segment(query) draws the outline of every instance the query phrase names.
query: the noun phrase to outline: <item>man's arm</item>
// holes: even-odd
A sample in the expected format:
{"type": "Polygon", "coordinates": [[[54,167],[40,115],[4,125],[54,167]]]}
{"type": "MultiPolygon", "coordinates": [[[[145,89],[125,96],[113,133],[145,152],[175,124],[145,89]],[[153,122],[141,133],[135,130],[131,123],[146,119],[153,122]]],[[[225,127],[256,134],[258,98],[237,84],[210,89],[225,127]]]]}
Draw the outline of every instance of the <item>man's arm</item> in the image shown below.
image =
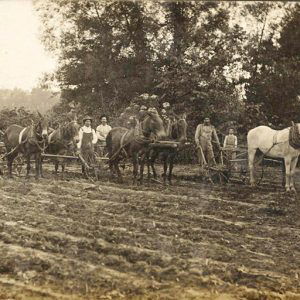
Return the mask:
{"type": "Polygon", "coordinates": [[[98,139],[97,135],[94,129],[92,129],[93,138],[92,143],[92,144],[96,144],[98,139]]]}
{"type": "Polygon", "coordinates": [[[213,131],[213,135],[216,142],[219,147],[220,147],[220,144],[218,136],[216,132],[216,130],[214,127],[213,131]]]}
{"type": "Polygon", "coordinates": [[[226,147],[227,139],[227,135],[224,140],[223,147],[225,148],[226,147]]]}
{"type": "Polygon", "coordinates": [[[101,128],[100,125],[99,125],[96,130],[97,135],[99,140],[101,140],[105,139],[105,137],[102,131],[101,132],[101,128]]]}
{"type": "Polygon", "coordinates": [[[199,124],[196,129],[195,136],[195,142],[197,146],[198,148],[199,146],[199,139],[200,133],[201,125],[199,124]]]}
{"type": "Polygon", "coordinates": [[[81,147],[82,142],[83,132],[81,128],[79,131],[79,142],[77,144],[77,148],[80,149],[81,147]]]}
{"type": "Polygon", "coordinates": [[[235,135],[235,148],[237,148],[237,143],[238,145],[237,141],[238,143],[237,138],[235,135]]]}

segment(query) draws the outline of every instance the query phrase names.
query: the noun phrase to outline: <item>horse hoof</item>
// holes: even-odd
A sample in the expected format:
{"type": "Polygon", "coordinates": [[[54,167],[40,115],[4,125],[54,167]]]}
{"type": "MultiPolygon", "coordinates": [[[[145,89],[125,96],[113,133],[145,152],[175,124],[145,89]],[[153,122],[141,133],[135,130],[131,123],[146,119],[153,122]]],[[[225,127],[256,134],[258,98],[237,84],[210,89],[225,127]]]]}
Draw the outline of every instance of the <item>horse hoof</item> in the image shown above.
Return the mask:
{"type": "Polygon", "coordinates": [[[290,190],[292,192],[295,194],[297,194],[297,192],[295,188],[296,187],[291,187],[290,190]]]}

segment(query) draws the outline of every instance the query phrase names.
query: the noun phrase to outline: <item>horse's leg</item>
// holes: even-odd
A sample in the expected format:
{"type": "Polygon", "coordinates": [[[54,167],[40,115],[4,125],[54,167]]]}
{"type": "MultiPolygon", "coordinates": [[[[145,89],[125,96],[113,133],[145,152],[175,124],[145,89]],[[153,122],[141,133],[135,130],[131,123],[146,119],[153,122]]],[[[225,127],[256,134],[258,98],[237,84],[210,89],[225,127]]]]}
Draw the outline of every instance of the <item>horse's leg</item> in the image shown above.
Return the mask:
{"type": "Polygon", "coordinates": [[[59,161],[57,160],[56,159],[54,163],[55,165],[55,175],[57,175],[59,166],[59,161]]]}
{"type": "Polygon", "coordinates": [[[39,179],[40,173],[41,160],[41,156],[40,154],[36,154],[35,157],[35,178],[36,180],[39,179]]]}
{"type": "Polygon", "coordinates": [[[248,161],[249,167],[250,181],[250,185],[253,186],[255,185],[254,172],[254,162],[256,151],[258,149],[254,148],[255,149],[251,148],[248,148],[248,161]]]}
{"type": "Polygon", "coordinates": [[[133,184],[137,183],[136,182],[136,178],[138,174],[138,153],[134,153],[132,156],[133,168],[133,184]]]}
{"type": "Polygon", "coordinates": [[[291,157],[286,157],[285,159],[285,163],[286,177],[285,175],[286,181],[285,186],[286,192],[289,192],[290,191],[290,187],[291,171],[291,157]]]}
{"type": "Polygon", "coordinates": [[[41,178],[45,178],[43,172],[43,157],[41,157],[40,162],[40,174],[41,178]]]}
{"type": "Polygon", "coordinates": [[[147,177],[149,182],[151,177],[150,166],[151,168],[150,164],[150,161],[152,158],[153,153],[154,155],[153,151],[149,150],[147,153],[146,157],[147,163],[147,177]]]}
{"type": "Polygon", "coordinates": [[[30,169],[31,169],[30,160],[31,156],[29,153],[26,157],[27,166],[26,171],[26,179],[29,179],[30,169]]]}
{"type": "Polygon", "coordinates": [[[163,161],[164,165],[163,172],[163,183],[166,184],[167,171],[168,167],[168,154],[164,153],[163,156],[163,161]]]}
{"type": "Polygon", "coordinates": [[[172,172],[174,164],[174,161],[175,153],[171,153],[169,157],[169,169],[168,180],[170,185],[172,185],[172,172]]]}
{"type": "Polygon", "coordinates": [[[153,155],[150,159],[150,164],[152,171],[154,180],[155,179],[157,179],[157,174],[155,168],[155,161],[157,158],[158,154],[159,153],[155,151],[154,150],[153,155]]]}
{"type": "Polygon", "coordinates": [[[10,178],[14,177],[12,175],[12,167],[14,159],[17,157],[18,153],[13,153],[8,156],[7,157],[7,161],[8,173],[8,177],[10,178]]]}
{"type": "Polygon", "coordinates": [[[109,161],[109,166],[111,177],[113,178],[115,174],[114,167],[114,163],[111,161],[109,161]]]}
{"type": "Polygon", "coordinates": [[[143,179],[144,168],[146,157],[147,157],[147,153],[145,153],[141,155],[140,162],[140,175],[139,180],[142,185],[143,179]]]}
{"type": "Polygon", "coordinates": [[[82,163],[81,170],[82,168],[82,176],[85,176],[85,167],[82,163]]]}
{"type": "Polygon", "coordinates": [[[290,187],[291,191],[295,192],[296,194],[296,190],[294,184],[294,176],[296,168],[296,167],[298,160],[298,156],[293,158],[292,157],[291,166],[290,182],[290,187]]]}
{"type": "Polygon", "coordinates": [[[119,166],[119,161],[115,160],[113,163],[113,166],[116,171],[118,178],[119,183],[123,183],[123,180],[121,172],[119,166]]]}
{"type": "Polygon", "coordinates": [[[62,179],[66,178],[65,177],[65,163],[63,160],[61,163],[62,176],[61,174],[62,179]]]}
{"type": "Polygon", "coordinates": [[[285,184],[285,173],[286,173],[284,160],[283,158],[282,165],[282,185],[284,188],[285,184]]]}

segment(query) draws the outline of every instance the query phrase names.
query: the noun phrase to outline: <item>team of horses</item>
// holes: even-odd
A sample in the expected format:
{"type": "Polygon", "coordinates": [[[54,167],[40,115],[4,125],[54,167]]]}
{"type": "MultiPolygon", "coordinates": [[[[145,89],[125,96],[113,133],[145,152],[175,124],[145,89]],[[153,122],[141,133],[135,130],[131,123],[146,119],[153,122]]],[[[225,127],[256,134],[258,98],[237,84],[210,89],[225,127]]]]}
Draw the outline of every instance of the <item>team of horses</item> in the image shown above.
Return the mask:
{"type": "MultiPolygon", "coordinates": [[[[157,179],[157,173],[155,167],[155,162],[160,155],[163,163],[163,180],[172,183],[172,174],[174,159],[181,148],[187,140],[187,123],[185,114],[175,115],[164,121],[156,112],[147,112],[143,120],[139,122],[138,134],[134,128],[117,127],[112,129],[107,136],[107,145],[109,157],[109,166],[112,176],[117,175],[118,179],[122,182],[122,175],[118,164],[125,159],[131,159],[133,166],[133,181],[143,182],[144,167],[147,162],[148,169],[148,179],[150,179],[152,170],[153,178],[157,179]],[[152,147],[153,143],[161,141],[175,142],[180,146],[176,147],[166,145],[162,147],[152,147]]],[[[80,125],[74,120],[49,133],[49,123],[46,117],[39,114],[39,120],[26,127],[15,125],[9,126],[4,133],[4,143],[7,151],[6,155],[9,177],[12,177],[12,166],[14,160],[21,152],[27,161],[26,175],[28,179],[31,167],[30,162],[32,156],[35,160],[35,178],[43,177],[42,166],[42,152],[57,155],[55,162],[55,170],[56,174],[60,163],[62,167],[62,176],[64,175],[65,165],[65,160],[58,157],[75,151],[79,138],[80,125]]],[[[291,191],[295,192],[294,176],[300,150],[300,122],[282,130],[275,130],[265,126],[259,126],[249,131],[247,137],[249,170],[250,174],[250,184],[255,185],[254,169],[257,162],[256,158],[258,150],[262,153],[263,157],[269,157],[280,158],[284,160],[285,178],[285,188],[287,192],[291,191]]]]}

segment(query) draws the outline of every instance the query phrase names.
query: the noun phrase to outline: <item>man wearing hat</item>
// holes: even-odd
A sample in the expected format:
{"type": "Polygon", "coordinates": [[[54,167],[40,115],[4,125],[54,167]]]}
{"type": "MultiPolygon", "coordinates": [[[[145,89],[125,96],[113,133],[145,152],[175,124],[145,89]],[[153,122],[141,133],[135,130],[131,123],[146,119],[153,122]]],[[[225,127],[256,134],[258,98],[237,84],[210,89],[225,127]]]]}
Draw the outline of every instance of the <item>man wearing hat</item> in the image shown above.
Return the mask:
{"type": "Polygon", "coordinates": [[[198,161],[201,166],[202,166],[206,163],[210,165],[214,165],[216,164],[214,156],[212,141],[214,139],[216,144],[220,149],[220,144],[216,131],[215,127],[210,123],[210,120],[207,116],[204,120],[203,124],[199,124],[197,127],[195,134],[195,140],[197,147],[197,151],[198,161]]]}
{"type": "Polygon", "coordinates": [[[91,126],[92,122],[92,118],[90,116],[86,116],[83,120],[84,125],[80,128],[79,133],[79,141],[77,145],[77,147],[80,152],[82,156],[86,161],[87,163],[94,162],[95,157],[94,154],[94,146],[97,142],[97,136],[95,131],[91,126]]]}
{"type": "Polygon", "coordinates": [[[101,123],[96,129],[98,140],[99,148],[99,152],[100,156],[103,156],[104,154],[104,149],[106,146],[106,138],[111,129],[112,129],[110,125],[108,125],[107,116],[105,115],[103,115],[100,117],[101,123]]]}

